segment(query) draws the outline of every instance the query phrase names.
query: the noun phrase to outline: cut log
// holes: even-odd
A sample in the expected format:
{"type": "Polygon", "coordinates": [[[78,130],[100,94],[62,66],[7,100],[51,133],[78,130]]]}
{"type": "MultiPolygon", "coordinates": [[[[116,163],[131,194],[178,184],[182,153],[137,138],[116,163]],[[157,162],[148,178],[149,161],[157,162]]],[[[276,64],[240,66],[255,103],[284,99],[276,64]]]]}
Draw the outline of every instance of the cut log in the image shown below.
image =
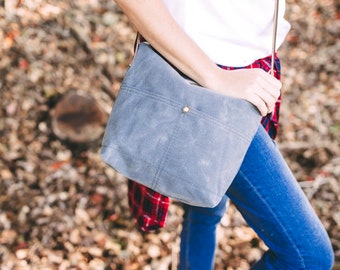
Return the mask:
{"type": "Polygon", "coordinates": [[[54,133],[59,139],[66,140],[77,143],[83,143],[93,141],[97,139],[102,135],[107,118],[106,114],[104,112],[91,94],[80,91],[70,91],[65,94],[57,104],[52,113],[52,129],[54,133]]]}

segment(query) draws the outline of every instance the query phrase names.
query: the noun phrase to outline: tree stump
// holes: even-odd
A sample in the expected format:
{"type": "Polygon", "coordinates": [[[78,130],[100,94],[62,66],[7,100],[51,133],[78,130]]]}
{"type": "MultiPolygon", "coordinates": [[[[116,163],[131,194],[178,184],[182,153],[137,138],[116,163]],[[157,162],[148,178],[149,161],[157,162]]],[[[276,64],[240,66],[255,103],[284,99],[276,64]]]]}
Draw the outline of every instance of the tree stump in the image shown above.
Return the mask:
{"type": "Polygon", "coordinates": [[[84,143],[96,140],[102,135],[107,118],[107,117],[93,96],[89,93],[78,91],[71,91],[66,93],[56,105],[52,113],[52,129],[54,133],[59,139],[66,140],[76,143],[84,143]]]}

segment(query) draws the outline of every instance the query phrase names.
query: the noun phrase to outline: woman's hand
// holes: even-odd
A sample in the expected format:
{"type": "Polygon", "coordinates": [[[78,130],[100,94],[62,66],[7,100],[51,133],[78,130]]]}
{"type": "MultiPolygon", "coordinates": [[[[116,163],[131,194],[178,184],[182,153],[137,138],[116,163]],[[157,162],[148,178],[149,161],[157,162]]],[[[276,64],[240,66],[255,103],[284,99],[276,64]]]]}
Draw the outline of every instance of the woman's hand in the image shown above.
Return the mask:
{"type": "Polygon", "coordinates": [[[268,73],[258,68],[252,69],[225,70],[218,68],[214,71],[215,75],[208,81],[206,83],[205,87],[222,94],[244,99],[255,105],[263,117],[274,110],[275,104],[279,96],[282,85],[281,82],[268,73]]]}
{"type": "Polygon", "coordinates": [[[267,73],[260,69],[244,69],[229,71],[220,69],[191,39],[179,26],[167,9],[162,0],[115,0],[136,28],[151,45],[170,62],[181,71],[199,84],[203,86],[219,93],[244,99],[255,105],[263,116],[273,111],[275,103],[280,93],[281,83],[277,80],[267,73]]]}

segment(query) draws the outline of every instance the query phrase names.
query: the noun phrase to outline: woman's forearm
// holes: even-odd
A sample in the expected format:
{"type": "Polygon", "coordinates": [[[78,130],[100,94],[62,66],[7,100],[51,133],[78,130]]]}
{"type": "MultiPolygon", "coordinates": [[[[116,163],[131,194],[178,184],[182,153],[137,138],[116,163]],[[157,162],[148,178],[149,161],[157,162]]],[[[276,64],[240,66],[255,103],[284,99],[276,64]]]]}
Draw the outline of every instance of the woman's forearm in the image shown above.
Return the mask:
{"type": "Polygon", "coordinates": [[[182,72],[200,84],[204,86],[208,87],[210,78],[218,69],[214,63],[207,56],[190,38],[179,26],[167,9],[162,0],[114,0],[123,11],[136,28],[142,35],[157,51],[182,72]]]}
{"type": "Polygon", "coordinates": [[[219,68],[182,29],[171,15],[162,0],[114,0],[136,28],[149,43],[164,57],[178,69],[199,84],[214,91],[224,95],[228,95],[248,100],[256,106],[262,115],[265,115],[273,110],[276,101],[280,94],[281,83],[261,69],[245,69],[233,71],[227,71],[219,68]]]}

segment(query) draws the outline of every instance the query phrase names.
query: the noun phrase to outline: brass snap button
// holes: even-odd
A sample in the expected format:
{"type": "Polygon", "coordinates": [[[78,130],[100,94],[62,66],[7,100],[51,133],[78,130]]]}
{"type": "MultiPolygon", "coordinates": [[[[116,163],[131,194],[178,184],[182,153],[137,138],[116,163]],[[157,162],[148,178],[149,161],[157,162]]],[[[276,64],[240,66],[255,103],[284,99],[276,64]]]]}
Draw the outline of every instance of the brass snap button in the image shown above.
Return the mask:
{"type": "Polygon", "coordinates": [[[184,113],[188,113],[190,111],[190,107],[188,106],[184,106],[182,109],[183,114],[184,113]]]}

